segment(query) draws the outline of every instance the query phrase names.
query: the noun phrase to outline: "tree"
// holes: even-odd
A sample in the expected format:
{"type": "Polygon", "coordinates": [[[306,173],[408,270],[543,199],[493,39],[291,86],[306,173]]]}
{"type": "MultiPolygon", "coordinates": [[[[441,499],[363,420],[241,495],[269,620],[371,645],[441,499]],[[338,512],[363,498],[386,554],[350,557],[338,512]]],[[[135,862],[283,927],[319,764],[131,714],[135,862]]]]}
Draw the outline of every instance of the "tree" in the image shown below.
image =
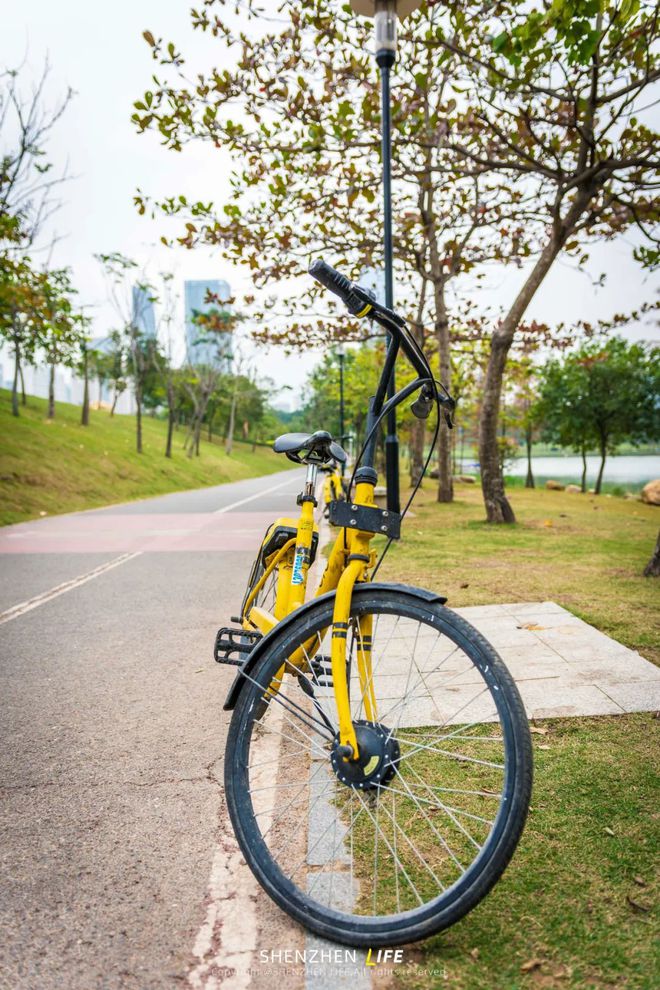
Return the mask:
{"type": "Polygon", "coordinates": [[[51,303],[54,285],[49,285],[47,273],[36,268],[32,257],[53,244],[44,243],[44,229],[60,204],[53,197],[59,185],[66,180],[66,173],[54,174],[52,163],[47,159],[47,145],[53,129],[66,109],[73,93],[70,89],[52,110],[45,105],[48,86],[49,64],[45,63],[41,76],[29,96],[22,94],[20,70],[11,69],[0,73],[0,138],[3,142],[0,157],[0,335],[9,344],[14,356],[14,374],[12,390],[12,413],[19,416],[18,385],[22,379],[24,362],[32,363],[42,343],[49,318],[53,316],[51,303]]]}
{"type": "Polygon", "coordinates": [[[71,283],[71,274],[69,269],[59,269],[50,271],[42,276],[43,294],[43,324],[39,342],[49,366],[48,418],[53,419],[55,415],[55,371],[58,364],[73,368],[81,348],[86,352],[85,337],[87,322],[80,313],[74,310],[73,299],[75,292],[71,283]]]}
{"type": "Polygon", "coordinates": [[[16,258],[3,251],[0,260],[0,333],[12,349],[14,358],[14,370],[11,395],[12,412],[14,416],[19,417],[19,404],[18,395],[19,383],[22,379],[22,362],[32,363],[39,343],[44,321],[44,306],[43,281],[26,257],[16,258]]]}
{"type": "Polygon", "coordinates": [[[80,358],[77,368],[79,374],[83,380],[83,399],[81,407],[81,426],[89,426],[90,410],[89,379],[89,354],[88,341],[84,340],[81,347],[80,358]]]}
{"type": "Polygon", "coordinates": [[[154,351],[157,345],[156,339],[146,332],[144,326],[146,313],[156,300],[151,283],[138,272],[137,262],[118,252],[95,255],[101,264],[105,275],[110,300],[121,323],[120,333],[126,356],[129,374],[132,380],[136,407],[136,452],[142,454],[142,417],[144,392],[148,376],[154,369],[154,351]]]}
{"type": "MultiPolygon", "coordinates": [[[[504,368],[516,331],[537,290],[561,253],[584,265],[589,241],[617,236],[632,226],[652,245],[637,250],[647,262],[654,257],[654,138],[643,106],[659,71],[652,49],[658,33],[656,7],[649,2],[575,3],[559,0],[540,11],[526,0],[466,3],[457,1],[427,8],[406,23],[396,91],[401,103],[394,109],[398,281],[420,276],[428,285],[442,374],[447,376],[446,279],[491,259],[534,260],[514,301],[492,331],[490,358],[484,382],[480,436],[482,485],[489,522],[515,521],[504,491],[498,447],[498,421],[504,368]],[[427,193],[439,196],[429,207],[427,193]]],[[[282,30],[259,23],[255,36],[237,35],[223,15],[223,0],[213,0],[193,16],[195,26],[240,51],[236,65],[185,79],[181,52],[144,33],[158,63],[180,75],[180,82],[160,78],[136,105],[136,126],[160,130],[164,143],[178,152],[190,140],[206,140],[233,153],[239,162],[232,184],[232,200],[221,210],[173,196],[161,204],[165,212],[187,215],[181,244],[219,244],[229,257],[249,264],[259,285],[300,272],[311,253],[326,251],[356,267],[355,243],[368,262],[378,264],[380,247],[377,204],[378,93],[368,58],[365,30],[350,13],[319,2],[282,4],[282,30]],[[239,118],[228,108],[240,101],[239,118]]],[[[303,336],[299,320],[285,332],[269,322],[264,334],[288,340],[303,336]]],[[[446,481],[447,437],[441,443],[441,467],[446,481]]],[[[256,20],[262,12],[249,1],[246,9],[256,20]]]]}
{"type": "MultiPolygon", "coordinates": [[[[380,186],[380,94],[369,49],[371,27],[340,4],[283,0],[276,24],[265,25],[257,4],[244,5],[250,27],[237,34],[225,13],[233,4],[213,0],[192,14],[194,26],[221,41],[223,67],[197,75],[193,87],[186,76],[183,56],[176,47],[144,32],[160,70],[154,86],[135,104],[134,120],[139,130],[158,129],[166,146],[178,152],[190,141],[204,141],[230,152],[234,165],[230,203],[215,205],[172,196],[159,205],[165,215],[182,214],[186,225],[178,242],[190,248],[200,243],[219,246],[226,258],[248,265],[258,288],[302,273],[313,255],[328,254],[355,274],[361,268],[382,266],[380,186]],[[232,65],[232,49],[239,55],[232,65]]],[[[446,119],[458,109],[451,83],[456,59],[428,42],[442,17],[434,6],[414,16],[403,34],[394,92],[393,114],[395,258],[398,304],[414,323],[420,346],[437,350],[440,376],[447,383],[451,376],[449,290],[459,278],[489,260],[526,258],[533,238],[526,195],[498,177],[457,170],[458,157],[440,139],[446,119]]],[[[262,304],[260,338],[297,347],[328,340],[328,313],[335,319],[336,307],[323,297],[323,314],[300,317],[301,302],[290,295],[262,304]]],[[[439,446],[439,500],[452,499],[450,432],[442,422],[439,446]]],[[[424,424],[414,429],[414,463],[424,445],[424,424]]],[[[365,333],[355,322],[345,321],[341,331],[356,339],[365,333]]],[[[308,282],[305,303],[318,299],[318,289],[308,282]]],[[[152,203],[139,192],[135,200],[143,213],[152,203]]]]}
{"type": "Polygon", "coordinates": [[[527,463],[525,488],[535,488],[532,464],[532,448],[535,432],[539,424],[537,367],[532,358],[532,353],[536,348],[534,339],[525,341],[520,356],[510,352],[506,367],[502,401],[503,407],[505,396],[510,393],[507,416],[500,409],[500,420],[519,432],[524,439],[527,463]]]}
{"type": "Polygon", "coordinates": [[[192,346],[187,355],[187,369],[182,381],[193,406],[193,413],[190,423],[189,432],[184,445],[189,457],[199,453],[202,427],[210,401],[220,384],[223,373],[231,364],[235,355],[234,330],[243,318],[216,300],[219,305],[211,306],[203,312],[194,311],[192,321],[198,329],[198,337],[192,342],[192,346]],[[195,348],[196,344],[204,344],[206,360],[202,363],[195,363],[195,348]]]}
{"type": "Polygon", "coordinates": [[[493,331],[482,406],[480,450],[483,495],[489,522],[513,522],[516,518],[506,497],[497,454],[498,418],[504,368],[517,329],[534,296],[561,252],[586,262],[585,245],[596,239],[611,239],[632,227],[655,249],[657,213],[653,192],[657,185],[657,139],[649,125],[645,105],[654,99],[648,91],[659,75],[657,48],[658,12],[656,4],[626,0],[605,3],[557,1],[540,9],[522,0],[509,0],[498,4],[448,3],[450,24],[436,39],[449,55],[459,58],[471,111],[449,122],[447,145],[480,173],[504,176],[522,186],[546,212],[547,224],[541,249],[506,314],[493,331]]]}
{"type": "Polygon", "coordinates": [[[580,452],[583,458],[582,491],[586,490],[586,452],[593,447],[598,449],[601,460],[595,488],[596,494],[600,494],[606,458],[625,440],[633,444],[659,440],[660,436],[660,410],[657,404],[657,396],[660,392],[660,348],[652,348],[639,344],[629,344],[623,339],[615,337],[605,344],[594,342],[586,344],[560,361],[550,361],[543,371],[540,396],[540,413],[545,421],[544,437],[550,441],[580,452]]]}
{"type": "Polygon", "coordinates": [[[110,413],[110,417],[114,415],[119,396],[126,390],[125,369],[125,357],[121,333],[115,330],[110,333],[109,339],[110,343],[109,349],[103,357],[107,378],[113,389],[113,398],[110,413]]]}
{"type": "Polygon", "coordinates": [[[178,300],[174,290],[174,277],[172,273],[164,272],[160,274],[159,313],[157,323],[157,336],[163,340],[163,351],[156,349],[154,356],[157,371],[163,387],[168,413],[168,425],[165,450],[165,457],[172,458],[172,445],[178,397],[178,382],[173,363],[174,355],[174,346],[173,327],[178,300]]]}

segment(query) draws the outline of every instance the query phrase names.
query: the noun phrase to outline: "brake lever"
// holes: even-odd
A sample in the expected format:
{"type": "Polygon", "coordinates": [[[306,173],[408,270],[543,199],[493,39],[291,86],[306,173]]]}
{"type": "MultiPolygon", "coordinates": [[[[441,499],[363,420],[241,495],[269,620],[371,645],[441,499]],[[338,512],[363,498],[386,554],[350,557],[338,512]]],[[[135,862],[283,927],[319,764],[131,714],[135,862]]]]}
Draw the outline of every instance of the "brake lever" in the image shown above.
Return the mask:
{"type": "Polygon", "coordinates": [[[443,409],[443,413],[448,429],[452,430],[454,425],[454,414],[456,407],[456,400],[448,395],[440,399],[443,409]]]}

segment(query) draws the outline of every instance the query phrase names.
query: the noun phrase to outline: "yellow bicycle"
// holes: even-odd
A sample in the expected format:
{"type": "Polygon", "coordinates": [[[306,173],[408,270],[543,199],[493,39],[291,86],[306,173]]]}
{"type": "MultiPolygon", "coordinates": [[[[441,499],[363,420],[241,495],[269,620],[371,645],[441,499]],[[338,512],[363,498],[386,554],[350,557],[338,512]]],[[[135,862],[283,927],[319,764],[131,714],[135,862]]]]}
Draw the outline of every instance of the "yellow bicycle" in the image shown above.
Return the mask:
{"type": "Polygon", "coordinates": [[[321,470],[325,475],[323,486],[323,505],[325,519],[329,518],[331,504],[336,501],[340,500],[344,500],[346,496],[342,474],[337,461],[332,460],[329,464],[321,466],[321,470]]]}
{"type": "Polygon", "coordinates": [[[401,516],[374,503],[376,433],[387,412],[418,392],[412,412],[425,419],[435,407],[450,419],[455,404],[441,384],[436,383],[424,355],[402,318],[320,260],[309,272],[340,297],[354,316],[371,318],[392,336],[376,395],[371,399],[365,441],[353,468],[347,499],[331,502],[330,521],[338,530],[314,599],[306,601],[308,571],[319,551],[315,493],[319,468],[345,460],[345,453],[326,431],[279,436],[273,448],[307,468],[298,517],[278,518],[268,529],[253,568],[242,605],[239,626],[217,632],[215,659],[240,666],[224,706],[232,712],[225,759],[225,788],[230,817],[244,857],[263,888],[290,915],[321,936],[355,946],[390,946],[424,938],[458,921],[488,893],[508,864],[523,829],[531,793],[532,761],[529,731],[520,695],[500,656],[467,621],[444,606],[446,599],[434,591],[373,581],[378,566],[374,538],[399,539],[401,516]],[[387,401],[387,384],[400,349],[418,376],[387,401]]]}

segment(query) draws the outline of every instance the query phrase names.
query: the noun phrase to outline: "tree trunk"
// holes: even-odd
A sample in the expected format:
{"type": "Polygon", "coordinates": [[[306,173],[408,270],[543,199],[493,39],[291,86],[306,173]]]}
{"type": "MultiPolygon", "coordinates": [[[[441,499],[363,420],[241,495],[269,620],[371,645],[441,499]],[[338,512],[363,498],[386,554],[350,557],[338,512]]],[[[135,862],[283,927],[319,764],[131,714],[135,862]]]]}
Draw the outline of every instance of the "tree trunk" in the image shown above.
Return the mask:
{"type": "Polygon", "coordinates": [[[488,522],[503,523],[515,523],[515,516],[505,495],[497,439],[498,418],[503,372],[510,343],[496,329],[491,342],[491,348],[482,397],[482,407],[479,436],[479,454],[482,490],[488,522]]]}
{"type": "Polygon", "coordinates": [[[503,478],[499,463],[497,436],[499,408],[501,399],[504,370],[509,350],[513,342],[515,332],[530,303],[592,197],[590,192],[580,192],[569,208],[565,218],[556,220],[549,240],[506,316],[494,332],[491,341],[491,348],[485,377],[482,400],[482,410],[479,435],[479,453],[482,489],[488,523],[515,523],[515,515],[505,495],[503,478]]]}
{"type": "Polygon", "coordinates": [[[660,530],[659,532],[654,551],[651,558],[643,571],[643,575],[646,577],[660,577],[660,530]]]}
{"type": "Polygon", "coordinates": [[[584,444],[581,449],[582,465],[581,488],[581,493],[586,493],[587,473],[587,468],[586,449],[584,444]]]}
{"type": "MultiPolygon", "coordinates": [[[[435,324],[436,335],[439,357],[440,379],[448,388],[451,382],[449,328],[445,297],[444,282],[435,280],[434,285],[434,292],[436,319],[435,324]]],[[[442,416],[438,440],[438,457],[439,479],[437,498],[438,502],[447,503],[453,501],[452,456],[451,434],[442,416]]]]}
{"type": "Polygon", "coordinates": [[[595,487],[595,494],[600,496],[607,452],[606,442],[602,439],[601,440],[600,449],[601,461],[595,487]]]}
{"type": "Polygon", "coordinates": [[[410,456],[410,482],[412,488],[421,480],[424,463],[424,453],[426,432],[424,420],[415,419],[412,425],[411,435],[410,456]]]}
{"type": "Polygon", "coordinates": [[[97,410],[101,410],[102,398],[103,379],[98,378],[98,388],[97,407],[96,405],[97,410]]]}
{"type": "Polygon", "coordinates": [[[19,371],[21,386],[21,403],[24,407],[27,405],[26,396],[24,377],[23,368],[22,364],[19,364],[19,371]]]}
{"type": "Polygon", "coordinates": [[[525,436],[527,455],[527,474],[525,483],[525,487],[531,489],[535,488],[535,484],[532,466],[532,429],[528,427],[526,430],[525,436]]]}
{"type": "Polygon", "coordinates": [[[225,447],[225,451],[228,456],[232,455],[233,445],[233,441],[235,425],[235,418],[238,394],[235,389],[231,399],[230,412],[225,447]]]}
{"type": "Polygon", "coordinates": [[[83,364],[84,389],[83,394],[83,400],[81,418],[81,425],[85,427],[89,425],[89,386],[88,363],[87,351],[85,349],[83,364]]]}
{"type": "Polygon", "coordinates": [[[115,413],[116,406],[118,401],[119,393],[117,388],[115,385],[114,391],[113,400],[110,412],[110,416],[113,417],[115,413]]]}
{"type": "Polygon", "coordinates": [[[52,360],[50,364],[49,375],[48,406],[47,417],[49,419],[54,419],[55,415],[55,364],[52,360]]]}
{"type": "Polygon", "coordinates": [[[138,386],[135,391],[136,407],[136,450],[138,454],[142,454],[142,399],[141,390],[138,386]]]}
{"type": "Polygon", "coordinates": [[[167,389],[168,417],[168,425],[166,445],[165,455],[168,459],[172,457],[172,445],[174,425],[175,416],[174,401],[174,394],[171,382],[167,382],[167,389]]]}
{"type": "Polygon", "coordinates": [[[18,385],[20,370],[20,349],[18,343],[15,341],[15,363],[12,390],[12,413],[15,417],[19,417],[20,415],[18,399],[18,385]]]}

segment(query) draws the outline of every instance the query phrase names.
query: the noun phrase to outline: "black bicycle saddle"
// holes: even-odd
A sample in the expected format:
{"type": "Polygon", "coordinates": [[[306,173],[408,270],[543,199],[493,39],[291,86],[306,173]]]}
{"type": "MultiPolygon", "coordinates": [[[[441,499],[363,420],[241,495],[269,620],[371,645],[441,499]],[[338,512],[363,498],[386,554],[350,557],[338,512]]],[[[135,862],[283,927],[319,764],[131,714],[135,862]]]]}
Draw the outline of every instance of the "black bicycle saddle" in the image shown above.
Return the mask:
{"type": "Polygon", "coordinates": [[[322,464],[332,459],[341,463],[346,463],[347,455],[343,448],[333,439],[330,433],[320,430],[312,434],[302,433],[290,433],[282,435],[276,439],[273,445],[274,452],[283,453],[293,461],[300,463],[315,463],[322,464]]]}

